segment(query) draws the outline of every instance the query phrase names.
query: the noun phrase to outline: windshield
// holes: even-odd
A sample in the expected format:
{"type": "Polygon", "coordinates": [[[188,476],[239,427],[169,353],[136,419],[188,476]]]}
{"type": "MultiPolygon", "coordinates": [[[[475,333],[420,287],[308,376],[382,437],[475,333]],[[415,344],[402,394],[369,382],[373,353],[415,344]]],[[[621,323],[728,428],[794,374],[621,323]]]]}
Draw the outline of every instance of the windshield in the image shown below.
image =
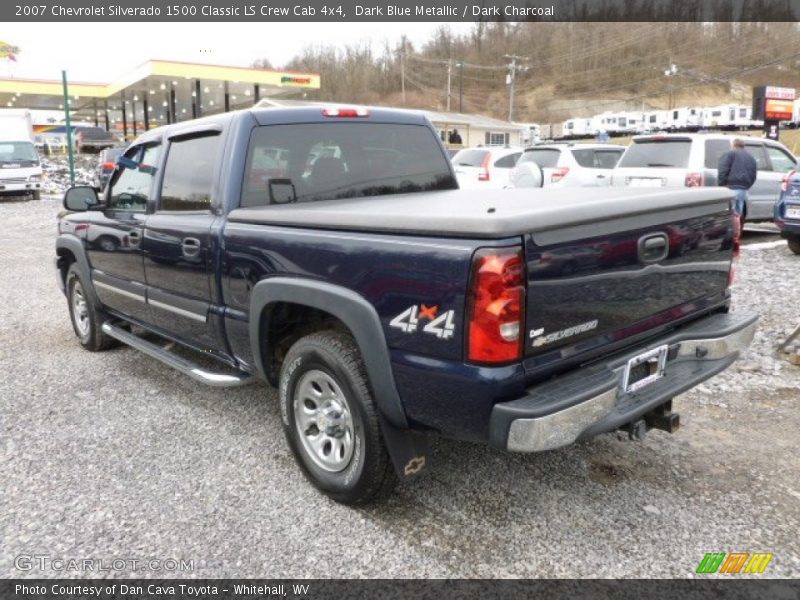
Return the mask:
{"type": "Polygon", "coordinates": [[[250,139],[241,203],[242,207],[405,193],[458,188],[449,164],[436,137],[427,127],[416,125],[354,122],[349,121],[310,124],[261,126],[255,129],[250,139]]]}
{"type": "Polygon", "coordinates": [[[637,168],[684,168],[688,166],[691,143],[689,139],[648,139],[635,141],[623,156],[619,163],[620,168],[630,167],[637,168]]]}
{"type": "Polygon", "coordinates": [[[22,163],[38,163],[38,157],[33,143],[29,142],[0,142],[0,164],[4,165],[22,163]]]}

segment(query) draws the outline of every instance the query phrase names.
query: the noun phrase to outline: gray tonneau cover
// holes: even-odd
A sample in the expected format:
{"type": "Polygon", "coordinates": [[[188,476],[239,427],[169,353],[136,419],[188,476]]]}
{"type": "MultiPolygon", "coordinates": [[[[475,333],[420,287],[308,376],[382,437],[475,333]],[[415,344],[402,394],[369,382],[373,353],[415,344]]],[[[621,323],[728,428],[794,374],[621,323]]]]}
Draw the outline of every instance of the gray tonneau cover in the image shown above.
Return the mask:
{"type": "Polygon", "coordinates": [[[659,225],[728,210],[733,193],[724,188],[666,188],[655,190],[608,188],[545,189],[460,190],[429,192],[234,209],[228,216],[231,222],[350,231],[362,231],[446,237],[497,239],[530,233],[540,245],[659,225]]]}

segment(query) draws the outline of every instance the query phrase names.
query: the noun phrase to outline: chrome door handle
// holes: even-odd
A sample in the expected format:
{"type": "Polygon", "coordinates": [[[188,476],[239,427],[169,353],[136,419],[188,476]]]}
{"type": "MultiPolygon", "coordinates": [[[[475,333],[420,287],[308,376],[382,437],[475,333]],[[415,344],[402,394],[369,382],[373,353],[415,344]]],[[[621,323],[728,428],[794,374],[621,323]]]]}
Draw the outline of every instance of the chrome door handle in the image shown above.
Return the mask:
{"type": "Polygon", "coordinates": [[[200,251],[201,247],[201,243],[199,239],[190,237],[188,238],[184,238],[182,242],[182,251],[185,256],[193,257],[198,255],[200,251]]]}

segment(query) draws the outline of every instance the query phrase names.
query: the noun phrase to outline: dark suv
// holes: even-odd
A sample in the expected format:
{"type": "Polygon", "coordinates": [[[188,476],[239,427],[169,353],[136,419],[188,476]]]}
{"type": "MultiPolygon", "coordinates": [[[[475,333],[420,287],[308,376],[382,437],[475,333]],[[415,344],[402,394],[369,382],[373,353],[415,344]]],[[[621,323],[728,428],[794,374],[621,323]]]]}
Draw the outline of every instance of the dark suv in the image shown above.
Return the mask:
{"type": "Polygon", "coordinates": [[[106,148],[110,148],[117,144],[117,141],[113,135],[100,127],[85,127],[78,129],[75,138],[75,144],[77,152],[93,153],[97,153],[106,148]]]}

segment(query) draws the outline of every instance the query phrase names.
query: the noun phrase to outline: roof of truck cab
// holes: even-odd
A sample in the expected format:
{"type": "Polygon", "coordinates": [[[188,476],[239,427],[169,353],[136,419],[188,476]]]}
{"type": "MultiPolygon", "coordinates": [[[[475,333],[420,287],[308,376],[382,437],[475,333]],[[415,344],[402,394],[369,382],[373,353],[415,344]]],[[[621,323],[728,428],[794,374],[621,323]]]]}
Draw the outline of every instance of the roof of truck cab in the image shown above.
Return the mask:
{"type": "Polygon", "coordinates": [[[364,117],[329,117],[323,115],[321,106],[310,106],[308,107],[257,107],[217,114],[163,126],[142,133],[135,139],[138,143],[155,141],[216,127],[222,128],[227,127],[229,123],[245,114],[251,115],[259,125],[296,124],[334,122],[362,122],[425,125],[429,124],[426,117],[419,112],[377,107],[367,107],[368,115],[364,117]]]}
{"type": "MultiPolygon", "coordinates": [[[[368,116],[348,117],[325,116],[322,111],[326,108],[323,104],[318,106],[264,107],[255,107],[248,110],[260,125],[290,124],[332,122],[379,122],[398,124],[409,124],[422,125],[428,122],[424,114],[416,111],[367,106],[353,106],[353,108],[366,109],[368,116]]],[[[337,109],[347,108],[347,105],[338,104],[331,107],[337,109]]]]}

